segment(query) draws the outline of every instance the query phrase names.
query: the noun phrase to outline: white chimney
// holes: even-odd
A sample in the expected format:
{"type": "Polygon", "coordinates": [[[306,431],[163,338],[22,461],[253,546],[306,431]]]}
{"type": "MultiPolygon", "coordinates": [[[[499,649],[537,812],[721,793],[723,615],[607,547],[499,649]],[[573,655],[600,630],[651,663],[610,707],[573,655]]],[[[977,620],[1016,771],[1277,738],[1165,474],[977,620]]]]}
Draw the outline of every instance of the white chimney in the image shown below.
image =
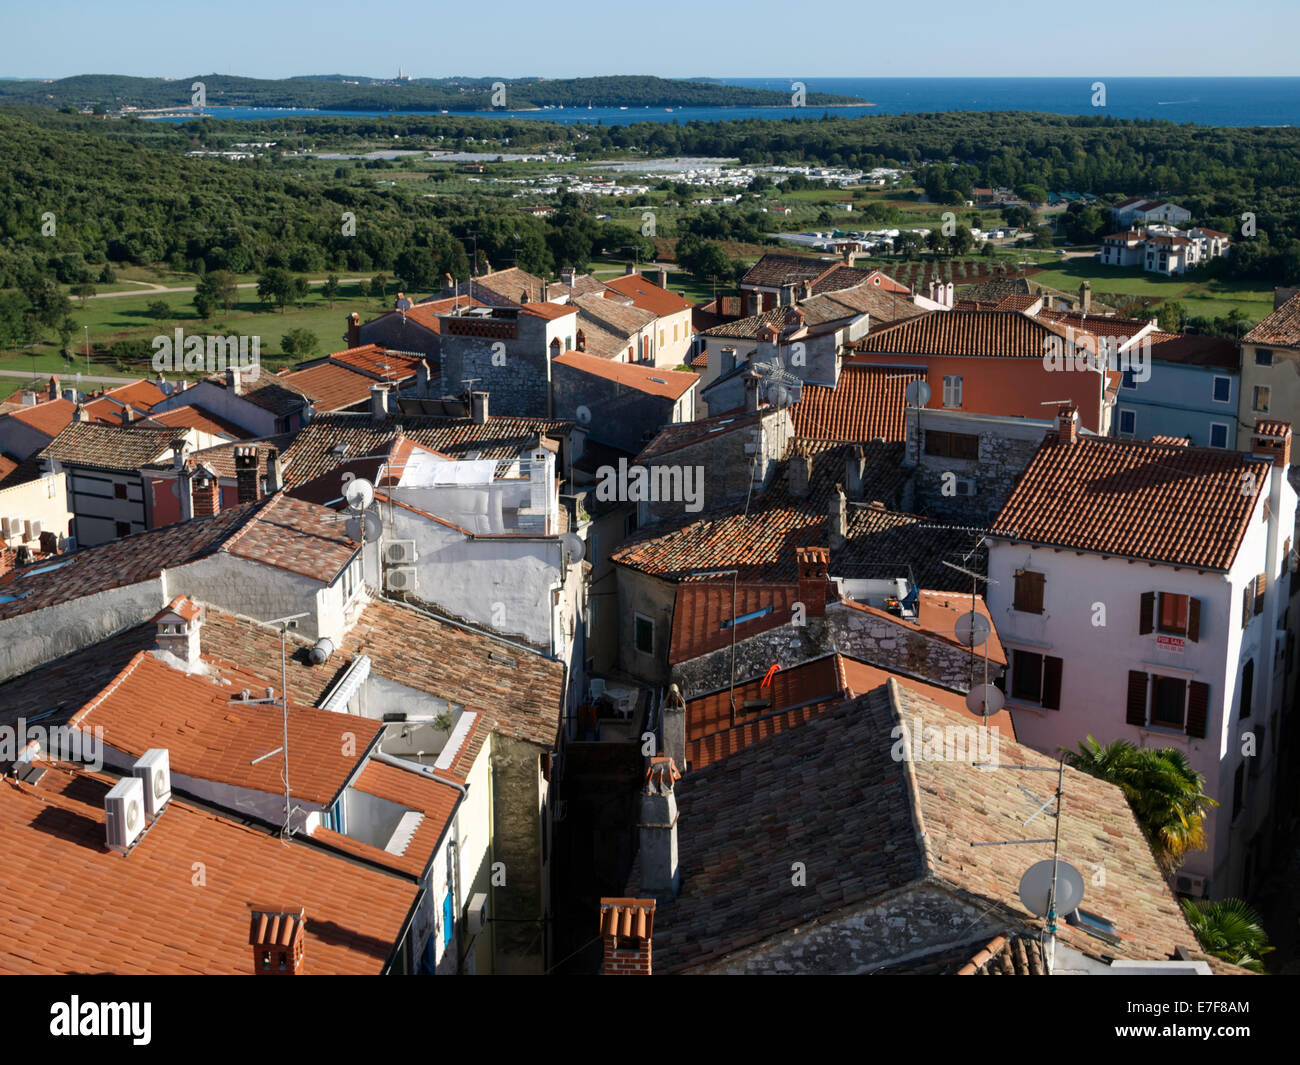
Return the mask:
{"type": "Polygon", "coordinates": [[[377,419],[385,419],[388,415],[388,386],[378,384],[370,386],[370,408],[372,416],[377,419]]]}
{"type": "Polygon", "coordinates": [[[656,755],[651,760],[642,790],[639,827],[642,871],[641,886],[643,891],[658,898],[671,899],[678,894],[680,883],[679,877],[677,828],[678,814],[674,785],[681,775],[669,755],[656,755]]]}

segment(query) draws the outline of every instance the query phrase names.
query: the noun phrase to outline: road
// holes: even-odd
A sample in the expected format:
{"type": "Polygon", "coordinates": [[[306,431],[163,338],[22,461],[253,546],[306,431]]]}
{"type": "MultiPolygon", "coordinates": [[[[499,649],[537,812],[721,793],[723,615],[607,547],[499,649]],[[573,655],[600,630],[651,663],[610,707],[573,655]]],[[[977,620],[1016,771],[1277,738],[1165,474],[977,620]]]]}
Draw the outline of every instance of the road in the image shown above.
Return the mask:
{"type": "MultiPolygon", "coordinates": [[[[155,283],[130,281],[129,283],[146,286],[140,289],[117,292],[98,293],[86,298],[93,299],[99,299],[129,297],[154,294],[183,293],[188,293],[196,291],[196,286],[180,287],[166,287],[155,283]]],[[[245,282],[236,284],[238,289],[256,289],[258,282],[245,282]]],[[[339,277],[339,283],[345,283],[371,279],[359,277],[339,277]]],[[[329,278],[308,280],[308,284],[313,286],[324,285],[329,278]]]]}

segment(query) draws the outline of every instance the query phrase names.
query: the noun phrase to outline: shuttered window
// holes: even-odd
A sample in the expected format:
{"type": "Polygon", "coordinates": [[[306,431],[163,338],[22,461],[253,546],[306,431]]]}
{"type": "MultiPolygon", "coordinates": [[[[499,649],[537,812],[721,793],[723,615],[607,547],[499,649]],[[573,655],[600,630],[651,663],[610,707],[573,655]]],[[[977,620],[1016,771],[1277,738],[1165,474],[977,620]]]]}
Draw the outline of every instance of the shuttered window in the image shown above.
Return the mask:
{"type": "Polygon", "coordinates": [[[1144,726],[1146,722],[1146,709],[1148,678],[1146,672],[1130,671],[1129,676],[1126,709],[1126,722],[1131,725],[1144,726]]]}
{"type": "Polygon", "coordinates": [[[1153,631],[1184,636],[1191,642],[1198,642],[1201,613],[1201,603],[1198,598],[1179,593],[1149,592],[1141,595],[1140,606],[1139,634],[1148,634],[1153,631]]]}
{"type": "Polygon", "coordinates": [[[1025,702],[1037,704],[1046,709],[1060,710],[1063,666],[1062,658],[1030,652],[1017,651],[1013,652],[1012,697],[1025,702]]]}
{"type": "Polygon", "coordinates": [[[1254,591],[1254,614],[1258,616],[1263,613],[1264,607],[1264,595],[1266,587],[1266,574],[1262,573],[1255,578],[1254,591]]]}
{"type": "Polygon", "coordinates": [[[1186,731],[1189,736],[1200,738],[1204,738],[1206,734],[1209,704],[1209,685],[1201,682],[1191,682],[1189,686],[1188,705],[1186,731]]]}
{"type": "Polygon", "coordinates": [[[1038,614],[1043,614],[1045,577],[1043,573],[1024,570],[1015,573],[1014,598],[1014,608],[1017,611],[1038,614]]]}

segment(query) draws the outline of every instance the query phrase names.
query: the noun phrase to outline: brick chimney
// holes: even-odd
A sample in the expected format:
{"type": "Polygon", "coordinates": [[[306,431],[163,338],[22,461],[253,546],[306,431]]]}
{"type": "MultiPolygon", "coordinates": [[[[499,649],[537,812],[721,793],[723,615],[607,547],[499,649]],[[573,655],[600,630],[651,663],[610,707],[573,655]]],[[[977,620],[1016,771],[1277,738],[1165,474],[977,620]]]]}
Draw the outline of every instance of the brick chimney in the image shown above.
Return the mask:
{"type": "Polygon", "coordinates": [[[60,395],[60,391],[59,378],[55,375],[51,375],[48,386],[48,399],[53,400],[58,399],[60,395]]]}
{"type": "Polygon", "coordinates": [[[686,738],[685,729],[686,705],[678,685],[672,684],[669,688],[663,707],[663,736],[664,752],[675,765],[685,767],[685,746],[686,738]]]}
{"type": "Polygon", "coordinates": [[[1091,286],[1089,281],[1085,280],[1080,284],[1079,297],[1079,302],[1082,313],[1086,314],[1091,311],[1091,286]]]}
{"type": "Polygon", "coordinates": [[[656,279],[656,283],[659,288],[667,289],[668,285],[668,273],[666,268],[661,267],[657,269],[656,279]]]}
{"type": "Polygon", "coordinates": [[[193,471],[190,483],[193,517],[198,518],[216,515],[220,509],[220,488],[218,480],[214,473],[206,467],[200,466],[193,471]]]}
{"type": "Polygon", "coordinates": [[[347,348],[353,348],[361,346],[360,333],[360,321],[358,312],[352,312],[347,316],[345,338],[347,348]]]}
{"type": "Polygon", "coordinates": [[[1252,454],[1269,458],[1274,465],[1285,470],[1290,464],[1292,437],[1292,428],[1290,423],[1276,420],[1260,420],[1255,423],[1251,444],[1252,454]]]}
{"type": "Polygon", "coordinates": [[[1064,405],[1058,408],[1057,417],[1057,430],[1059,440],[1064,443],[1075,443],[1078,438],[1079,418],[1077,409],[1072,405],[1064,405]]]}
{"type": "Polygon", "coordinates": [[[837,484],[828,504],[828,539],[829,547],[832,552],[840,550],[845,544],[847,533],[847,512],[846,499],[842,485],[837,484]]]}
{"type": "Polygon", "coordinates": [[[811,299],[813,294],[813,281],[805,279],[801,283],[801,300],[811,299]]]}
{"type": "Polygon", "coordinates": [[[256,446],[237,446],[234,450],[236,473],[237,503],[243,504],[255,501],[260,497],[260,489],[258,471],[258,450],[256,446]]]}
{"type": "Polygon", "coordinates": [[[191,598],[182,596],[175,598],[153,618],[156,627],[155,650],[163,652],[168,652],[192,668],[199,663],[201,647],[199,634],[204,618],[203,607],[191,598]]]}
{"type": "Polygon", "coordinates": [[[305,930],[305,909],[295,911],[251,911],[249,943],[252,948],[254,973],[258,975],[297,975],[303,972],[305,930]]]}
{"type": "Polygon", "coordinates": [[[601,898],[600,929],[604,945],[602,975],[651,975],[651,947],[656,900],[652,899],[624,898],[601,898]]]}
{"type": "Polygon", "coordinates": [[[789,458],[787,468],[788,486],[789,494],[795,498],[806,498],[809,493],[813,461],[811,455],[794,454],[789,458]]]}
{"type": "Polygon", "coordinates": [[[824,617],[827,594],[829,559],[829,550],[821,547],[802,547],[796,549],[796,554],[798,573],[798,601],[804,605],[806,617],[824,617]]]}
{"type": "Polygon", "coordinates": [[[470,397],[470,407],[471,419],[475,425],[486,425],[489,419],[489,393],[485,391],[473,391],[470,397]]]}
{"type": "Polygon", "coordinates": [[[680,885],[678,865],[677,830],[678,811],[673,784],[681,776],[673,760],[667,754],[651,757],[642,791],[639,828],[640,839],[641,887],[644,892],[655,897],[669,899],[676,897],[680,885]]]}

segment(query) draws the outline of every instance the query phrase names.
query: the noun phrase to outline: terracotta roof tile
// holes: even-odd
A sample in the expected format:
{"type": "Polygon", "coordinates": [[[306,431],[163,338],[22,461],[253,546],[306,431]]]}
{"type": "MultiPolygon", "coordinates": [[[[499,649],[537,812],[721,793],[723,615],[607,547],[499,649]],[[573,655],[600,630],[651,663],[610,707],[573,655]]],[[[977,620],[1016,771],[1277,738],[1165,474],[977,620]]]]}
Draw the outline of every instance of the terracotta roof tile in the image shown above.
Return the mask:
{"type": "Polygon", "coordinates": [[[289,384],[313,400],[317,411],[330,411],[341,410],[368,402],[370,398],[370,388],[377,383],[375,378],[350,367],[336,364],[331,361],[277,375],[278,380],[289,384]]]}
{"type": "Polygon", "coordinates": [[[796,435],[803,438],[852,442],[864,442],[879,438],[889,441],[902,441],[905,435],[904,393],[909,381],[925,379],[925,373],[902,372],[888,367],[845,364],[835,387],[804,384],[799,401],[790,408],[796,435]]]}
{"type": "Polygon", "coordinates": [[[993,524],[997,535],[1013,540],[1222,571],[1231,567],[1270,468],[1244,453],[1084,436],[1070,444],[1049,433],[993,524]]]}
{"type": "Polygon", "coordinates": [[[1248,332],[1242,339],[1242,343],[1256,345],[1274,345],[1286,347],[1300,347],[1300,295],[1294,295],[1281,305],[1248,332]]]}
{"type": "Polygon", "coordinates": [[[616,383],[621,386],[659,398],[678,399],[699,382],[698,374],[666,370],[647,365],[616,362],[593,355],[575,351],[568,351],[552,360],[552,364],[557,364],[616,383]]]}
{"type": "Polygon", "coordinates": [[[682,297],[653,283],[640,274],[619,276],[606,282],[607,287],[632,299],[635,306],[650,312],[657,317],[664,317],[682,311],[690,310],[694,305],[682,297]]]}
{"type": "Polygon", "coordinates": [[[73,421],[67,424],[62,430],[41,452],[42,457],[52,458],[69,465],[114,471],[133,471],[160,460],[170,452],[174,444],[186,440],[185,427],[170,427],[152,428],[134,425],[111,426],[73,421]]]}
{"type": "Polygon", "coordinates": [[[252,435],[241,427],[219,416],[199,405],[187,405],[158,414],[150,414],[141,427],[157,424],[170,427],[193,428],[212,435],[222,436],[241,441],[248,438],[252,435]]]}
{"type": "Polygon", "coordinates": [[[1043,358],[1047,345],[1065,336],[1065,329],[1018,311],[953,311],[936,311],[871,333],[856,344],[858,351],[877,353],[987,357],[1043,358]]]}

